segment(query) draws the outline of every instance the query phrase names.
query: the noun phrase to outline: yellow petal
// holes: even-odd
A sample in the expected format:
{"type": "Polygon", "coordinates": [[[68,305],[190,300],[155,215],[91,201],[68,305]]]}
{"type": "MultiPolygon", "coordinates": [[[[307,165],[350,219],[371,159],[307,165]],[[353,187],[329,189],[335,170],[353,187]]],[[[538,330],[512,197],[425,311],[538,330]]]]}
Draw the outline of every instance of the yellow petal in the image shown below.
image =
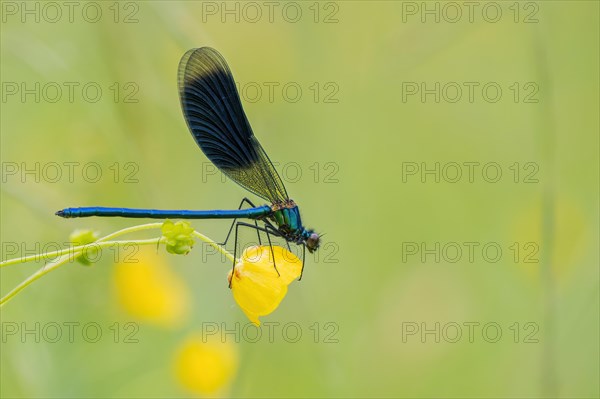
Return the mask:
{"type": "Polygon", "coordinates": [[[231,382],[236,373],[238,365],[238,358],[235,346],[228,341],[221,342],[215,338],[202,340],[201,334],[191,336],[184,341],[177,353],[175,360],[175,371],[178,381],[188,390],[196,394],[213,396],[217,393],[223,391],[231,382]]]}
{"type": "Polygon", "coordinates": [[[295,255],[283,248],[276,246],[272,247],[273,255],[269,246],[255,246],[245,249],[240,260],[236,265],[234,276],[229,275],[234,298],[247,316],[254,323],[260,325],[258,317],[270,314],[276,309],[287,293],[287,286],[300,275],[302,263],[295,255]],[[274,267],[272,257],[274,255],[277,271],[274,267]]]}
{"type": "Polygon", "coordinates": [[[189,294],[187,288],[183,282],[169,267],[165,259],[156,252],[156,247],[140,247],[136,253],[132,254],[127,253],[120,262],[116,264],[114,275],[114,282],[118,301],[129,314],[140,320],[162,325],[170,325],[179,324],[186,316],[189,303],[189,294]]]}

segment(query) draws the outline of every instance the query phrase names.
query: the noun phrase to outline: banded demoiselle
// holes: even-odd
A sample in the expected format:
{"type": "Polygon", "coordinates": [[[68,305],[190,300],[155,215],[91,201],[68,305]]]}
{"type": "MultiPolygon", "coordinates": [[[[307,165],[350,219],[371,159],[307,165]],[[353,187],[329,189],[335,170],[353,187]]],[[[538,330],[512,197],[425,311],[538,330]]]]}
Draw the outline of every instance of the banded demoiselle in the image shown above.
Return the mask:
{"type": "Polygon", "coordinates": [[[312,253],[319,248],[320,235],[304,227],[301,221],[299,209],[295,202],[289,198],[284,184],[262,146],[254,135],[243,109],[233,76],[225,60],[220,53],[208,46],[187,51],[180,61],[178,71],[178,82],[181,106],[185,120],[194,139],[206,156],[227,176],[250,192],[270,202],[270,205],[256,206],[245,197],[237,210],[165,210],[100,207],[86,207],[68,208],[58,211],[56,215],[66,218],[88,217],[93,216],[163,219],[167,218],[194,219],[234,219],[224,242],[226,244],[235,225],[236,229],[234,260],[237,252],[238,229],[242,226],[253,228],[266,234],[271,246],[270,235],[280,237],[303,247],[303,259],[306,248],[312,253]],[[237,219],[254,219],[254,224],[237,221],[237,219]],[[245,202],[252,208],[241,209],[245,202]],[[258,226],[258,220],[263,224],[258,226]]]}

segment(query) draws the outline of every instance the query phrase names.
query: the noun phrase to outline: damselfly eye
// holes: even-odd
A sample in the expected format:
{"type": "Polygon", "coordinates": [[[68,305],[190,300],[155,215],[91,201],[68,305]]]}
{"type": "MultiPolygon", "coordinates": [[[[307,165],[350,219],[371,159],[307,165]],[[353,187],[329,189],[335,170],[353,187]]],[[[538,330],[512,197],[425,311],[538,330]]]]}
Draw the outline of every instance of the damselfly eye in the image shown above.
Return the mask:
{"type": "Polygon", "coordinates": [[[317,250],[320,244],[320,236],[316,233],[311,233],[307,239],[306,240],[306,245],[308,249],[311,253],[317,250]]]}

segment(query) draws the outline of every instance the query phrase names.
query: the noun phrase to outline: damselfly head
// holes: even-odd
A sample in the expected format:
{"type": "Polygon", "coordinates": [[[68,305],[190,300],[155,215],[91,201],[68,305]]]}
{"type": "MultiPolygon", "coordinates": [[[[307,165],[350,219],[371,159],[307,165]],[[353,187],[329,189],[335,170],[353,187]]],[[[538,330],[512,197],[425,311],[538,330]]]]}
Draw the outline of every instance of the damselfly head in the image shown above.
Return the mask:
{"type": "Polygon", "coordinates": [[[308,234],[308,235],[305,242],[306,242],[306,246],[309,251],[311,253],[315,251],[319,248],[320,242],[320,238],[319,234],[316,233],[309,229],[308,234]]]}

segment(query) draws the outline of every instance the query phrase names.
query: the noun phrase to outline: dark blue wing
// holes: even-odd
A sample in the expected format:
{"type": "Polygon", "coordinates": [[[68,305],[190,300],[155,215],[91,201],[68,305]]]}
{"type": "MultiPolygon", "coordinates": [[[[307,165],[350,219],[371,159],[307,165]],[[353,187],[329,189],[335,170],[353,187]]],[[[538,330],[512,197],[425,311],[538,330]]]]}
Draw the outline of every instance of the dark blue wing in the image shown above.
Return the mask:
{"type": "Polygon", "coordinates": [[[274,203],[282,202],[288,199],[283,182],[260,144],[254,135],[242,107],[237,89],[233,77],[225,60],[215,49],[204,47],[187,51],[179,63],[178,80],[182,110],[192,136],[205,154],[223,173],[248,190],[261,197],[274,203]]]}

